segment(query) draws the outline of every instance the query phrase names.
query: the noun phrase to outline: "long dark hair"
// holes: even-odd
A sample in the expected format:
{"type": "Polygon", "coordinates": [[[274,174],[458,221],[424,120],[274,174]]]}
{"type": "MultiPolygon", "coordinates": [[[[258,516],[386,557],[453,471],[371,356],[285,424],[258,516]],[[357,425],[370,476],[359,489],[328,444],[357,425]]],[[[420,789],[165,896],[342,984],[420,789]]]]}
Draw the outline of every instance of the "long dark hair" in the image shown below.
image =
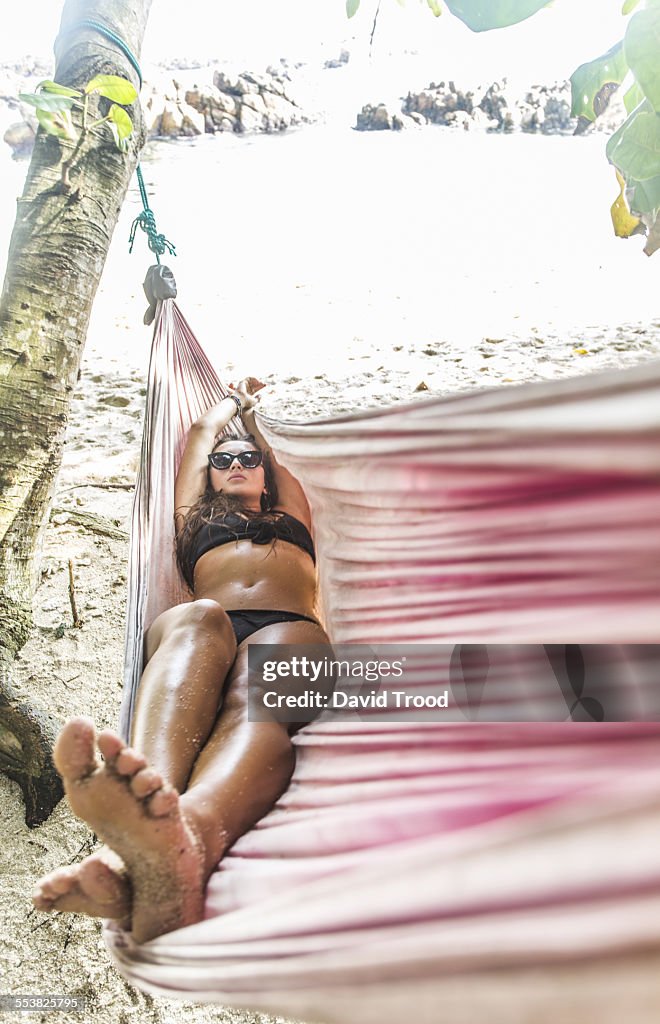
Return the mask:
{"type": "MultiPolygon", "coordinates": [[[[194,564],[195,544],[199,530],[230,512],[258,521],[266,521],[272,518],[272,511],[278,505],[279,497],[271,460],[267,451],[263,451],[263,464],[266,493],[261,494],[261,512],[256,512],[243,506],[239,496],[214,491],[211,485],[210,466],[207,470],[207,481],[205,491],[186,513],[175,540],[177,565],[190,591],[194,592],[194,564]]],[[[220,438],[213,447],[213,452],[224,443],[235,440],[245,441],[258,448],[254,435],[248,433],[238,438],[224,437],[220,438]]]]}

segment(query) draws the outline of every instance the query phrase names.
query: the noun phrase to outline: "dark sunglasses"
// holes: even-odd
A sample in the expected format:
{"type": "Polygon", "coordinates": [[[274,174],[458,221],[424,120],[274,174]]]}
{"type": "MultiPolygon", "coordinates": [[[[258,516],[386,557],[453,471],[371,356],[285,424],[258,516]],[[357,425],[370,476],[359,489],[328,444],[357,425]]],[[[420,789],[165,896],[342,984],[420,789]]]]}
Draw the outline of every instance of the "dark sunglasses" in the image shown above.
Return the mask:
{"type": "Polygon", "coordinates": [[[262,464],[263,460],[263,452],[260,450],[245,450],[239,453],[221,452],[214,452],[208,455],[208,461],[211,466],[218,470],[228,470],[234,461],[238,460],[242,467],[250,469],[256,468],[262,464]]]}

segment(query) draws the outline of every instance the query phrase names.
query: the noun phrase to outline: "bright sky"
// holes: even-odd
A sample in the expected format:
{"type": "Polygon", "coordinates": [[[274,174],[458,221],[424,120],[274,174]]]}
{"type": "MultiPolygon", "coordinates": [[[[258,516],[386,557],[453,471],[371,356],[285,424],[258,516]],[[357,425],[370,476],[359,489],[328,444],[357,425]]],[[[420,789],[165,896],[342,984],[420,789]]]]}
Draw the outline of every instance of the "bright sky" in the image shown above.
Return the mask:
{"type": "MultiPolygon", "coordinates": [[[[508,71],[510,78],[550,79],[567,77],[576,65],[601,53],[621,37],[626,21],[620,13],[623,0],[556,0],[551,7],[518,26],[496,32],[475,35],[447,13],[435,20],[423,0],[408,0],[404,10],[393,0],[383,0],[374,48],[375,62],[386,62],[389,54],[415,49],[438,63],[438,78],[474,73],[494,78],[508,71]]],[[[144,63],[172,56],[198,56],[239,61],[256,69],[283,56],[298,58],[335,55],[343,40],[348,40],[355,58],[367,57],[370,31],[377,0],[363,0],[357,16],[349,22],[346,18],[344,0],[185,0],[154,0],[142,57],[144,63]]],[[[62,0],[26,0],[19,4],[8,4],[4,10],[0,44],[0,61],[28,54],[50,56],[63,4],[62,0]]]]}

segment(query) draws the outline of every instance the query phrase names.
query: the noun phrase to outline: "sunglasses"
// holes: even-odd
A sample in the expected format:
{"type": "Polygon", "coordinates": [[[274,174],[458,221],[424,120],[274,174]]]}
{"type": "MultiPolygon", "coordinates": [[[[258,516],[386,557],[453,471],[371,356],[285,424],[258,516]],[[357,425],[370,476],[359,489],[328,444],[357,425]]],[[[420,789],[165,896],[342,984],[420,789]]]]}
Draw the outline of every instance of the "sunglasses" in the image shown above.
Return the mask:
{"type": "Polygon", "coordinates": [[[228,470],[236,459],[243,468],[250,469],[256,468],[262,464],[263,460],[263,452],[260,450],[245,450],[239,453],[221,452],[214,452],[208,455],[208,461],[211,466],[218,470],[228,470]]]}

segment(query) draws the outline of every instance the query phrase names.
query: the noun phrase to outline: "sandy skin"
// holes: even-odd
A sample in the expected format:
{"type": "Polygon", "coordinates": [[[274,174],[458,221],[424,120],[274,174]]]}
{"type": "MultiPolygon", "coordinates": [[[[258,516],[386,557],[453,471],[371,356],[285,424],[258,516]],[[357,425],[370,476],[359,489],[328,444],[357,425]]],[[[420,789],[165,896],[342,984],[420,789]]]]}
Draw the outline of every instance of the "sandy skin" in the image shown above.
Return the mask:
{"type": "Polygon", "coordinates": [[[81,717],[68,722],[59,735],[54,750],[54,762],[63,779],[68,802],[76,815],[86,821],[111,849],[88,857],[82,864],[54,872],[41,880],[33,898],[37,909],[83,912],[106,917],[117,917],[125,924],[132,902],[131,929],[135,942],[143,942],[202,919],[204,876],[204,849],[180,808],[178,793],[147,765],[144,757],[127,747],[116,733],[106,729],[96,737],[92,721],[81,717]],[[101,762],[96,757],[96,743],[105,761],[101,762]],[[123,861],[130,883],[122,872],[123,861]]]}

